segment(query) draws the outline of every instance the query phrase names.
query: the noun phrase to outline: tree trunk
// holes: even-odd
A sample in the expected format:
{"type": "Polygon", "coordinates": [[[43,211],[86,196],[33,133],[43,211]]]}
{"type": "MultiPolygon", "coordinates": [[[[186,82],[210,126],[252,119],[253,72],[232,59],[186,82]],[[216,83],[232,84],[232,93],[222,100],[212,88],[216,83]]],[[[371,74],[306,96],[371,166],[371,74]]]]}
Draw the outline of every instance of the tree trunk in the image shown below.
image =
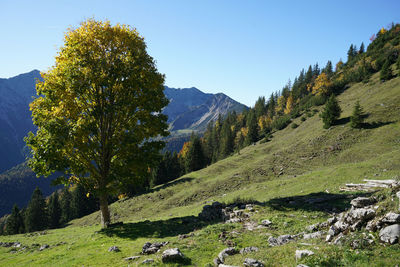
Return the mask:
{"type": "Polygon", "coordinates": [[[107,195],[100,195],[99,200],[100,204],[101,220],[101,224],[102,228],[107,228],[111,221],[110,220],[110,212],[108,206],[108,204],[107,195]]]}

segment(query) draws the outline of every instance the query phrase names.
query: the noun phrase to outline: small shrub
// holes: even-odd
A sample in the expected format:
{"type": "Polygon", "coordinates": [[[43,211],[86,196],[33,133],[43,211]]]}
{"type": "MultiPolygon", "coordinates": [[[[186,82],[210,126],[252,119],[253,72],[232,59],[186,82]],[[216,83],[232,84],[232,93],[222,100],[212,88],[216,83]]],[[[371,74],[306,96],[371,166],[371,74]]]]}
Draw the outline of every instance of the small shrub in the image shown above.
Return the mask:
{"type": "Polygon", "coordinates": [[[274,129],[281,130],[283,129],[290,124],[291,120],[290,116],[286,115],[279,117],[273,121],[272,126],[274,129]]]}
{"type": "Polygon", "coordinates": [[[300,117],[302,118],[300,119],[302,122],[306,121],[306,117],[302,116],[304,117],[300,117]]]}
{"type": "Polygon", "coordinates": [[[295,123],[292,123],[291,128],[294,129],[298,127],[299,125],[295,123]]]}

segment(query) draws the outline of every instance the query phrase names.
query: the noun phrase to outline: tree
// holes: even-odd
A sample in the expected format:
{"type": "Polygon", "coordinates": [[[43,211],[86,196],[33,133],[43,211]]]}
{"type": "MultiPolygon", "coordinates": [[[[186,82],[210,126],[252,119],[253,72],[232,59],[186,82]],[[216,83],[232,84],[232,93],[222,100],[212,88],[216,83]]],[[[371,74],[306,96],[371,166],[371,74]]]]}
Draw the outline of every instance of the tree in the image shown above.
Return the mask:
{"type": "Polygon", "coordinates": [[[382,81],[386,81],[391,79],[393,78],[392,69],[391,71],[390,61],[387,59],[383,65],[381,70],[380,73],[380,78],[382,81]]]}
{"type": "Polygon", "coordinates": [[[46,206],[45,200],[40,189],[37,186],[33,193],[30,201],[27,207],[25,214],[25,227],[27,232],[40,231],[46,229],[48,225],[47,217],[46,206]]]}
{"type": "Polygon", "coordinates": [[[364,52],[365,49],[363,41],[361,44],[358,52],[359,54],[363,54],[365,51],[364,52]]]}
{"type": "Polygon", "coordinates": [[[62,225],[68,223],[72,218],[73,220],[73,213],[71,205],[72,199],[71,193],[69,192],[68,187],[65,187],[61,195],[60,205],[61,207],[61,221],[60,221],[62,225]]]}
{"type": "Polygon", "coordinates": [[[195,134],[193,132],[185,159],[185,168],[187,173],[198,170],[204,167],[205,165],[205,160],[202,147],[200,138],[195,134]]]}
{"type": "Polygon", "coordinates": [[[326,129],[333,125],[334,122],[340,117],[341,109],[338,103],[334,94],[332,94],[325,105],[324,109],[320,116],[322,118],[324,125],[323,127],[326,129]]]}
{"type": "Polygon", "coordinates": [[[57,192],[57,191],[53,194],[52,194],[49,200],[48,207],[49,223],[49,227],[54,229],[60,227],[61,217],[61,208],[59,200],[59,196],[57,192]]]}
{"type": "Polygon", "coordinates": [[[360,105],[359,101],[357,101],[354,107],[353,112],[350,118],[350,126],[353,128],[361,128],[363,121],[363,111],[361,106],[360,105]]]}
{"type": "Polygon", "coordinates": [[[400,76],[400,57],[399,55],[396,63],[396,64],[398,72],[398,76],[400,76]]]}
{"type": "Polygon", "coordinates": [[[290,114],[292,111],[294,106],[294,102],[292,94],[291,93],[287,99],[286,103],[286,107],[284,111],[285,114],[290,114]]]}
{"type": "Polygon", "coordinates": [[[6,234],[12,235],[15,234],[23,233],[24,231],[24,223],[23,218],[21,214],[21,212],[16,204],[14,204],[11,215],[7,218],[6,225],[6,234]]]}
{"type": "Polygon", "coordinates": [[[316,79],[313,87],[312,88],[312,93],[315,95],[328,95],[329,92],[332,85],[332,83],[329,79],[325,73],[321,73],[316,79]]]}
{"type": "Polygon", "coordinates": [[[248,113],[247,124],[248,132],[245,139],[245,144],[248,145],[249,145],[258,141],[258,128],[257,121],[254,110],[252,110],[248,113]]]}
{"type": "Polygon", "coordinates": [[[227,120],[225,120],[222,126],[221,132],[221,136],[220,149],[219,148],[220,154],[220,158],[224,158],[230,155],[234,150],[234,136],[231,129],[230,125],[227,120]]]}
{"type": "Polygon", "coordinates": [[[169,103],[163,92],[164,76],[157,71],[154,60],[147,54],[145,41],[136,30],[124,25],[111,25],[109,21],[103,22],[89,19],[76,29],[70,29],[65,36],[64,45],[57,56],[55,65],[46,73],[42,73],[43,82],[38,82],[36,87],[38,96],[30,105],[34,123],[38,128],[36,135],[30,133],[26,140],[32,154],[29,165],[37,174],[47,176],[56,171],[66,174],[56,181],[65,184],[81,184],[89,192],[99,198],[101,214],[101,223],[104,228],[110,223],[110,213],[108,207],[108,196],[117,194],[128,185],[140,180],[144,176],[148,175],[148,169],[157,162],[158,152],[165,144],[152,137],[168,135],[166,118],[160,111],[169,103]]]}

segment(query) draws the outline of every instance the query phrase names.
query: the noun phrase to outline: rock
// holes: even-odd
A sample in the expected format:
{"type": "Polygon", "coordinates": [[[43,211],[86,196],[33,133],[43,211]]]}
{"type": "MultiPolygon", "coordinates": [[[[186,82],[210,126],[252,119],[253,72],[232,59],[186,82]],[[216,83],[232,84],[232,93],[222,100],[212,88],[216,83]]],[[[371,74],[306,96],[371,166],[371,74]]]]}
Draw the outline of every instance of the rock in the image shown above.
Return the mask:
{"type": "Polygon", "coordinates": [[[345,221],[350,224],[354,224],[357,221],[366,222],[371,219],[374,218],[376,213],[375,212],[373,209],[358,208],[356,209],[351,209],[348,213],[345,218],[345,221]]]}
{"type": "Polygon", "coordinates": [[[343,233],[340,233],[337,238],[333,241],[333,244],[338,245],[342,245],[344,241],[344,237],[343,233]]]}
{"type": "Polygon", "coordinates": [[[311,225],[310,225],[306,227],[306,230],[310,232],[314,232],[318,230],[319,228],[319,223],[311,225]]]}
{"type": "Polygon", "coordinates": [[[148,259],[144,259],[146,260],[142,261],[142,264],[149,264],[154,262],[154,260],[150,258],[148,259]]]}
{"type": "Polygon", "coordinates": [[[268,242],[270,246],[275,246],[282,245],[294,240],[293,236],[291,235],[283,235],[279,236],[277,238],[271,237],[268,240],[268,242]]]}
{"type": "Polygon", "coordinates": [[[329,242],[333,239],[333,235],[328,234],[326,237],[325,241],[328,242],[329,242]]]}
{"type": "Polygon", "coordinates": [[[361,221],[357,221],[357,222],[350,226],[350,230],[354,232],[355,231],[361,229],[361,228],[363,224],[361,221]]]}
{"type": "Polygon", "coordinates": [[[314,255],[314,252],[313,252],[309,250],[296,250],[295,254],[296,260],[302,259],[304,257],[314,255]]]}
{"type": "Polygon", "coordinates": [[[250,258],[246,258],[243,264],[244,266],[255,267],[264,267],[264,264],[261,262],[257,260],[250,258]]]}
{"type": "Polygon", "coordinates": [[[395,224],[386,227],[382,229],[379,233],[380,240],[387,243],[393,244],[399,241],[400,233],[400,224],[395,224]]]}
{"type": "Polygon", "coordinates": [[[382,220],[383,223],[393,224],[398,223],[400,223],[400,214],[394,213],[395,212],[390,212],[386,214],[382,220]]]}
{"type": "Polygon", "coordinates": [[[123,260],[130,261],[136,260],[140,258],[140,256],[130,256],[132,257],[128,257],[123,260]]]}
{"type": "Polygon", "coordinates": [[[337,231],[341,232],[345,231],[349,228],[349,224],[346,223],[342,221],[338,221],[333,225],[337,230],[337,231]]]}
{"type": "Polygon", "coordinates": [[[320,231],[312,233],[308,234],[304,234],[303,236],[303,239],[309,239],[322,238],[325,233],[325,231],[320,231]]]}
{"type": "Polygon", "coordinates": [[[261,225],[266,226],[267,226],[267,227],[271,225],[272,223],[270,220],[266,219],[261,221],[261,225]]]}
{"type": "MultiPolygon", "coordinates": [[[[117,246],[113,246],[109,248],[108,251],[109,252],[120,252],[120,250],[117,246]]],[[[38,250],[42,250],[43,245],[42,247],[38,250]]]]}
{"type": "Polygon", "coordinates": [[[162,261],[163,263],[172,262],[181,262],[185,258],[184,256],[179,249],[180,248],[171,248],[173,249],[168,249],[163,252],[162,255],[162,261]]]}
{"type": "Polygon", "coordinates": [[[245,254],[253,252],[257,252],[259,251],[258,247],[250,246],[252,247],[247,247],[243,248],[240,250],[240,254],[245,254]]]}
{"type": "Polygon", "coordinates": [[[333,225],[329,228],[328,233],[328,235],[333,236],[337,235],[340,231],[340,229],[339,229],[334,225],[333,225]]]}
{"type": "Polygon", "coordinates": [[[214,265],[214,266],[218,266],[222,264],[223,264],[218,257],[216,259],[215,257],[213,261],[214,265]]]}
{"type": "Polygon", "coordinates": [[[399,190],[396,194],[396,195],[399,200],[399,212],[400,210],[400,192],[399,190]]]}
{"type": "Polygon", "coordinates": [[[218,267],[237,267],[239,266],[227,265],[223,264],[219,264],[218,267]]]}
{"type": "Polygon", "coordinates": [[[375,200],[371,198],[363,197],[358,197],[354,199],[349,203],[355,208],[363,208],[363,207],[371,205],[375,203],[375,200]]]}
{"type": "Polygon", "coordinates": [[[304,264],[300,264],[295,267],[309,267],[309,266],[304,264]]]}
{"type": "Polygon", "coordinates": [[[337,218],[336,217],[332,217],[327,220],[327,224],[330,226],[334,224],[336,221],[337,223],[337,218]]]}
{"type": "Polygon", "coordinates": [[[218,255],[218,257],[221,263],[224,263],[226,257],[228,257],[230,255],[234,255],[238,253],[238,250],[236,248],[232,247],[230,247],[223,249],[218,255]]]}
{"type": "Polygon", "coordinates": [[[15,248],[19,248],[23,245],[19,242],[13,242],[15,243],[11,246],[15,248]]]}
{"type": "Polygon", "coordinates": [[[153,243],[147,242],[143,245],[142,250],[142,254],[148,254],[146,255],[157,253],[160,249],[162,247],[168,244],[168,241],[164,242],[160,242],[162,243],[157,242],[153,243]]]}
{"type": "Polygon", "coordinates": [[[246,207],[247,210],[251,212],[254,212],[254,206],[251,204],[247,204],[246,207]]]}
{"type": "Polygon", "coordinates": [[[367,230],[371,232],[375,232],[377,229],[377,221],[374,221],[372,220],[368,222],[366,226],[366,230],[367,230]]]}

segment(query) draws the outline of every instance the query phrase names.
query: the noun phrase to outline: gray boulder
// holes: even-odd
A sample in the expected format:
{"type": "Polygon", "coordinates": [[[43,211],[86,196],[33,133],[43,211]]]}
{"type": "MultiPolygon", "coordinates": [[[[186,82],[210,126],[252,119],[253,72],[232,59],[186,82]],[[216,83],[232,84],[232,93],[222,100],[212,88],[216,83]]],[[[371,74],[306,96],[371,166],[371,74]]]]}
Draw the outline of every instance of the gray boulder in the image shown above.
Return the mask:
{"type": "Polygon", "coordinates": [[[400,214],[394,213],[395,212],[390,212],[386,214],[382,220],[383,223],[393,224],[398,223],[400,223],[400,214]]]}
{"type": "Polygon", "coordinates": [[[229,255],[234,255],[238,253],[238,250],[236,248],[232,247],[229,247],[224,249],[218,254],[218,258],[222,264],[223,263],[224,263],[226,257],[231,256],[229,255]]]}
{"type": "Polygon", "coordinates": [[[253,252],[257,252],[259,251],[258,247],[250,246],[252,247],[247,247],[243,248],[240,250],[240,254],[245,254],[253,252]]]}
{"type": "Polygon", "coordinates": [[[163,252],[162,255],[162,261],[163,263],[172,262],[182,262],[180,261],[184,260],[184,256],[179,249],[180,248],[171,248],[173,249],[168,249],[163,252]]]}
{"type": "Polygon", "coordinates": [[[375,203],[375,200],[370,198],[364,197],[358,197],[354,199],[349,203],[355,208],[363,208],[363,207],[371,205],[375,203]]]}
{"type": "Polygon", "coordinates": [[[324,231],[319,231],[317,232],[311,233],[307,234],[307,233],[303,235],[303,239],[311,239],[322,238],[323,236],[326,232],[324,231]]]}
{"type": "MultiPolygon", "coordinates": [[[[108,251],[109,252],[120,252],[120,250],[117,246],[113,246],[109,248],[108,251]]],[[[43,246],[39,249],[41,250],[43,246]]]]}
{"type": "Polygon", "coordinates": [[[400,232],[400,224],[396,224],[385,227],[379,233],[380,240],[386,243],[394,244],[398,242],[399,242],[400,232]]]}
{"type": "Polygon", "coordinates": [[[266,219],[261,221],[261,225],[266,226],[267,226],[267,227],[271,225],[272,223],[270,220],[266,219]]]}
{"type": "Polygon", "coordinates": [[[309,250],[296,250],[295,254],[296,260],[298,260],[304,258],[304,257],[314,255],[314,252],[309,250]]]}
{"type": "Polygon", "coordinates": [[[268,240],[268,242],[270,246],[277,246],[282,245],[294,240],[293,236],[291,235],[283,235],[279,236],[277,238],[271,237],[268,240]]]}
{"type": "Polygon", "coordinates": [[[123,260],[130,261],[136,260],[140,258],[140,256],[130,256],[132,257],[128,257],[123,260]]]}
{"type": "Polygon", "coordinates": [[[150,259],[144,259],[146,260],[142,261],[142,264],[147,264],[154,263],[154,259],[148,258],[150,259]]]}
{"type": "Polygon", "coordinates": [[[250,258],[246,258],[243,264],[244,266],[255,267],[264,267],[264,264],[261,262],[255,259],[250,258]]]}
{"type": "MultiPolygon", "coordinates": [[[[48,248],[51,247],[47,244],[42,245],[39,249],[39,251],[43,251],[43,250],[48,248]]],[[[110,252],[110,249],[109,250],[110,252]]]]}
{"type": "Polygon", "coordinates": [[[351,209],[348,213],[345,218],[345,221],[350,224],[354,224],[357,221],[366,222],[371,219],[375,217],[376,214],[374,210],[372,209],[359,208],[355,209],[351,209]]]}
{"type": "Polygon", "coordinates": [[[142,250],[142,254],[146,254],[147,255],[157,253],[161,248],[162,247],[168,244],[167,240],[166,242],[157,242],[153,243],[147,242],[143,245],[142,250]]]}

